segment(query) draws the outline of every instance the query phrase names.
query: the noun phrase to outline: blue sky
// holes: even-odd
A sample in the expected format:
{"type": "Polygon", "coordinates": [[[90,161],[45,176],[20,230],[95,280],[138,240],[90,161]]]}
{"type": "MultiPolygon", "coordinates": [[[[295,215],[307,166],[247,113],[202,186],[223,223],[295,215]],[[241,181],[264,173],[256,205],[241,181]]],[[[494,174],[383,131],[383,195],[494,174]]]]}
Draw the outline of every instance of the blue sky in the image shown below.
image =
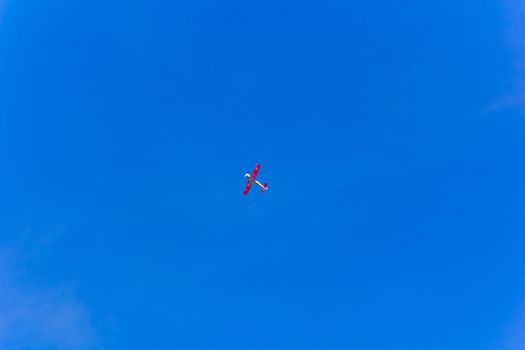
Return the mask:
{"type": "Polygon", "coordinates": [[[517,350],[525,348],[524,196],[525,46],[522,35],[525,6],[521,0],[366,2],[336,1],[66,1],[2,0],[0,6],[0,348],[15,349],[224,349],[517,350]],[[270,191],[243,196],[244,174],[258,163],[262,164],[260,179],[269,182],[270,191]]]}

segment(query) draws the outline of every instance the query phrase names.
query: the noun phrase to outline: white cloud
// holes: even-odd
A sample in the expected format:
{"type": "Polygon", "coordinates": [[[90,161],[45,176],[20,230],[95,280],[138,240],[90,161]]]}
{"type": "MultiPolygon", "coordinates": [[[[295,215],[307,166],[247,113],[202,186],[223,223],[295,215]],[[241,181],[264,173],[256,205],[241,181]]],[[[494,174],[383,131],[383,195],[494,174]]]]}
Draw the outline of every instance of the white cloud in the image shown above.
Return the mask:
{"type": "Polygon", "coordinates": [[[525,63],[523,60],[525,57],[525,37],[523,34],[525,31],[525,0],[505,0],[506,8],[507,33],[509,44],[511,45],[518,55],[516,63],[516,66],[520,71],[521,76],[524,77],[525,73],[525,63]]]}
{"type": "Polygon", "coordinates": [[[507,350],[521,350],[525,349],[525,300],[523,300],[522,304],[518,307],[512,320],[506,330],[506,340],[503,348],[507,350]]]}
{"type": "Polygon", "coordinates": [[[525,87],[520,87],[518,84],[512,91],[505,95],[494,100],[487,109],[487,112],[491,112],[498,111],[503,109],[514,108],[522,106],[525,106],[525,91],[523,91],[525,87]]]}
{"type": "Polygon", "coordinates": [[[514,54],[514,58],[513,65],[515,69],[515,76],[511,90],[508,94],[494,101],[489,108],[490,111],[499,110],[508,108],[525,107],[525,19],[525,0],[504,0],[506,29],[506,40],[510,48],[514,54]]]}
{"type": "Polygon", "coordinates": [[[94,347],[94,332],[92,328],[88,311],[74,296],[71,289],[66,286],[39,288],[33,284],[25,282],[23,274],[18,273],[12,254],[4,249],[0,252],[0,349],[35,348],[51,347],[58,349],[90,349],[94,347]]]}

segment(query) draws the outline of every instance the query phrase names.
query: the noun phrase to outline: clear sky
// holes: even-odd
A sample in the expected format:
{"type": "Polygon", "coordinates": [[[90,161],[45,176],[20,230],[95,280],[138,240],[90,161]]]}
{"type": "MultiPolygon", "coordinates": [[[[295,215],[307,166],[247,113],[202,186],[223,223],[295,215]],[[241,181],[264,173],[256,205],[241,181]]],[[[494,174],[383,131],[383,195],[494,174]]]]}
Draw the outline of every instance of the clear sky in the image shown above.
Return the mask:
{"type": "Polygon", "coordinates": [[[472,350],[525,350],[525,39],[525,4],[522,0],[280,1],[34,0],[0,0],[0,349],[177,349],[472,350]],[[261,162],[260,180],[269,182],[270,191],[243,196],[244,174],[257,164],[261,162]]]}

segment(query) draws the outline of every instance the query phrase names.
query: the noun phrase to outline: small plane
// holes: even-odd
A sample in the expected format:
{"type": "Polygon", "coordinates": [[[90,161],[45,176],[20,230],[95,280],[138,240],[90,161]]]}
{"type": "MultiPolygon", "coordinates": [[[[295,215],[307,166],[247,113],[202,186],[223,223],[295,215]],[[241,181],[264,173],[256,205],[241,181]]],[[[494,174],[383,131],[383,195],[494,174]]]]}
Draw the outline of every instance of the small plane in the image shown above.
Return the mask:
{"type": "Polygon", "coordinates": [[[243,176],[248,179],[248,182],[244,190],[244,195],[247,195],[251,188],[254,183],[260,187],[261,187],[261,192],[264,192],[268,190],[267,181],[263,184],[260,183],[256,178],[259,172],[261,165],[257,164],[252,173],[247,173],[243,176]]]}

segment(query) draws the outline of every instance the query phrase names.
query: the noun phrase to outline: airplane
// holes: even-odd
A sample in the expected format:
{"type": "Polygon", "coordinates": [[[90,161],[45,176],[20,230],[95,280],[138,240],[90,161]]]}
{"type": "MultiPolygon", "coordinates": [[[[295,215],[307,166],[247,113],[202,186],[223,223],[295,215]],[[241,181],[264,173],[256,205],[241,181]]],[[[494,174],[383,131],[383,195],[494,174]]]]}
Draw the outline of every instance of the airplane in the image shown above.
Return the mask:
{"type": "Polygon", "coordinates": [[[243,176],[248,179],[248,182],[244,190],[244,195],[247,195],[251,188],[254,183],[260,187],[261,187],[261,192],[264,192],[268,190],[267,182],[266,182],[262,185],[256,178],[259,172],[261,165],[257,164],[255,168],[251,174],[247,173],[243,176]]]}

